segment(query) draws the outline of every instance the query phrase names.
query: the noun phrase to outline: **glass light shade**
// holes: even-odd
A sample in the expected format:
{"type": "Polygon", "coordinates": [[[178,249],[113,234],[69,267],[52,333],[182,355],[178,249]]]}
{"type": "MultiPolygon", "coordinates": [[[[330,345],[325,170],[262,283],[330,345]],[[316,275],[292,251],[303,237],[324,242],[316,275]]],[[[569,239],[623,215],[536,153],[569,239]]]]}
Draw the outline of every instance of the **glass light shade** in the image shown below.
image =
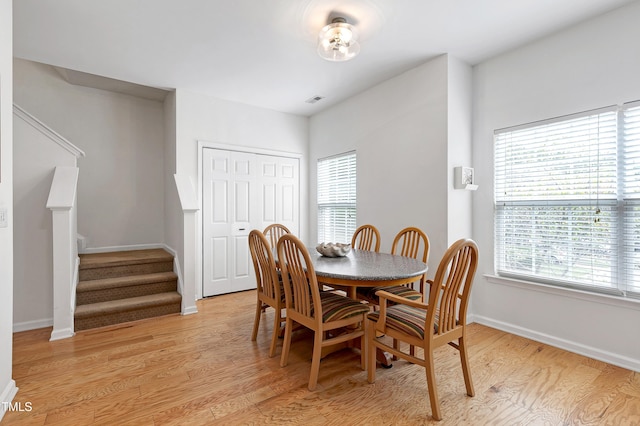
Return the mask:
{"type": "Polygon", "coordinates": [[[351,59],[357,55],[360,50],[360,46],[357,40],[358,36],[357,32],[353,26],[345,22],[334,22],[323,27],[319,34],[317,51],[322,58],[331,61],[345,61],[351,59]]]}

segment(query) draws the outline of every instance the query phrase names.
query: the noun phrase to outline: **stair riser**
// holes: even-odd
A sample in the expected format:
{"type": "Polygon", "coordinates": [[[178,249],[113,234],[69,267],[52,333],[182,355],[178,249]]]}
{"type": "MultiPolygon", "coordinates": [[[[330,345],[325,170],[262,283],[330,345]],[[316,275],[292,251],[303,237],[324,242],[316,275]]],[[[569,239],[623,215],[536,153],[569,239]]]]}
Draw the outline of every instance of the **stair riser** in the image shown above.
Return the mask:
{"type": "Polygon", "coordinates": [[[181,303],[174,303],[172,304],[148,307],[130,311],[104,314],[97,316],[78,319],[77,317],[74,322],[75,330],[78,331],[107,326],[127,322],[150,318],[160,316],[181,313],[181,303]]]}
{"type": "Polygon", "coordinates": [[[79,292],[77,294],[76,304],[80,305],[103,302],[113,300],[117,300],[166,292],[177,291],[177,282],[175,280],[167,282],[161,282],[126,286],[115,288],[110,288],[93,291],[79,292]]]}
{"type": "Polygon", "coordinates": [[[85,269],[80,269],[79,274],[79,280],[82,281],[122,277],[132,275],[138,275],[162,272],[168,272],[173,271],[173,261],[167,261],[165,262],[159,262],[131,265],[124,265],[108,267],[104,267],[85,269]]]}

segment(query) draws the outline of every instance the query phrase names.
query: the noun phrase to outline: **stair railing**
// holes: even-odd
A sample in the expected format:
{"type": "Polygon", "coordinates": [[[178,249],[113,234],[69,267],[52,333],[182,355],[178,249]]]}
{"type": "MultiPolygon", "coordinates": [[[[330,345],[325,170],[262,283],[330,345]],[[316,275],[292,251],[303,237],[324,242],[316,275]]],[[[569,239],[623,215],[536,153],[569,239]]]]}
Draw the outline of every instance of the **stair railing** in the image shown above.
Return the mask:
{"type": "Polygon", "coordinates": [[[46,207],[52,211],[52,253],[53,269],[51,277],[53,284],[53,329],[50,340],[56,340],[73,336],[74,332],[73,313],[75,306],[75,292],[77,283],[79,260],[76,240],[77,236],[77,208],[76,199],[78,175],[77,159],[86,156],[83,151],[18,105],[13,104],[13,115],[45,136],[46,140],[53,142],[58,145],[62,153],[66,152],[71,156],[66,158],[62,164],[69,165],[69,167],[56,167],[64,156],[57,156],[47,163],[40,165],[40,169],[54,168],[55,170],[46,207]]]}

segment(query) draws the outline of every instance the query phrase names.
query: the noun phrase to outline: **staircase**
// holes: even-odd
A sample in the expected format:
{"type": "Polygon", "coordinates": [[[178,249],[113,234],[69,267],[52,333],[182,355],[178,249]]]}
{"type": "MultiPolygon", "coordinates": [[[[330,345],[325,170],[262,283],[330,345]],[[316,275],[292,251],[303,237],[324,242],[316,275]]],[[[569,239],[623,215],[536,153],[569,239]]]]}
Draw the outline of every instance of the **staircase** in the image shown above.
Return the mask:
{"type": "Polygon", "coordinates": [[[91,254],[80,254],[79,279],[76,292],[76,310],[74,316],[75,331],[83,330],[181,312],[181,296],[177,291],[177,276],[173,271],[173,255],[161,249],[127,251],[91,254]]]}

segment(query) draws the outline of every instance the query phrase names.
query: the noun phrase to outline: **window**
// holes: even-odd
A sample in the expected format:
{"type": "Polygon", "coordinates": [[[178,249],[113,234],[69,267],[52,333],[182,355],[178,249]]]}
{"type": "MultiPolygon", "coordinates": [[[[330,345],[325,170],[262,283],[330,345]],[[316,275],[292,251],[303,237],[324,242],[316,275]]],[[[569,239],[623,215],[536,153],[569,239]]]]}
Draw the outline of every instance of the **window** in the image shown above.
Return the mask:
{"type": "Polygon", "coordinates": [[[317,194],[318,216],[318,242],[336,242],[349,243],[356,228],[356,156],[355,151],[335,156],[318,160],[317,169],[317,194]]]}
{"type": "Polygon", "coordinates": [[[498,275],[627,296],[640,296],[640,103],[635,102],[619,107],[612,107],[495,131],[495,268],[498,275]]]}

